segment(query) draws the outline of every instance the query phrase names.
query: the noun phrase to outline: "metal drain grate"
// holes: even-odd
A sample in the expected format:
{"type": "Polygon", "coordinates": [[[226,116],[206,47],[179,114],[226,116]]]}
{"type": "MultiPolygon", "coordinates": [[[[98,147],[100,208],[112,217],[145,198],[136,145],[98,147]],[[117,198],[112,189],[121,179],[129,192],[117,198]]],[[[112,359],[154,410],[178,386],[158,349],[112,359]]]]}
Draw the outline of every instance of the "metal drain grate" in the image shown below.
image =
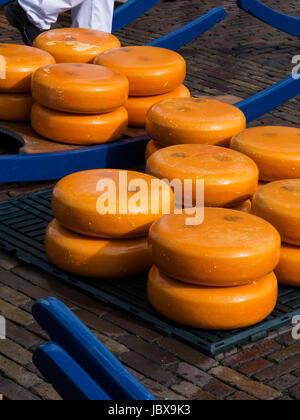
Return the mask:
{"type": "Polygon", "coordinates": [[[232,346],[250,341],[256,341],[266,336],[269,331],[277,329],[291,322],[293,317],[300,314],[300,289],[281,287],[279,293],[279,300],[276,308],[270,317],[263,322],[253,327],[245,329],[225,332],[221,331],[209,331],[187,328],[171,322],[159,315],[148,302],[146,294],[146,277],[119,281],[96,281],[83,279],[61,271],[50,263],[44,251],[44,235],[47,224],[52,220],[51,201],[52,190],[33,194],[6,202],[0,203],[0,248],[16,254],[17,258],[42,270],[52,275],[66,283],[71,287],[75,287],[101,301],[130,313],[171,337],[176,338],[210,355],[215,355],[231,348],[232,346]]]}

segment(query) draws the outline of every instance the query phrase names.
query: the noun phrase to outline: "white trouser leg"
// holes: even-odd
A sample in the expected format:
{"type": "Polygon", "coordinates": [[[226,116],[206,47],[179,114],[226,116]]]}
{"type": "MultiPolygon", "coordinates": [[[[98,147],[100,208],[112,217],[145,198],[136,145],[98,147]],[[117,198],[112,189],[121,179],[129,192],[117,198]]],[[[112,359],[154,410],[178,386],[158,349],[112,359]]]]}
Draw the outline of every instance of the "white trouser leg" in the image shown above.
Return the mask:
{"type": "Polygon", "coordinates": [[[73,23],[73,27],[82,27],[102,30],[107,32],[111,32],[114,4],[114,0],[18,0],[20,5],[25,11],[29,19],[39,28],[45,30],[50,29],[51,25],[56,22],[59,14],[65,11],[72,9],[73,23]]]}
{"type": "Polygon", "coordinates": [[[20,5],[26,13],[30,21],[39,28],[45,30],[50,29],[51,25],[56,22],[59,14],[65,11],[69,10],[85,1],[86,0],[18,0],[20,5]]]}
{"type": "Polygon", "coordinates": [[[105,32],[111,32],[112,28],[112,23],[114,8],[114,0],[85,0],[76,7],[72,9],[73,27],[79,27],[92,29],[101,30],[105,32]]]}

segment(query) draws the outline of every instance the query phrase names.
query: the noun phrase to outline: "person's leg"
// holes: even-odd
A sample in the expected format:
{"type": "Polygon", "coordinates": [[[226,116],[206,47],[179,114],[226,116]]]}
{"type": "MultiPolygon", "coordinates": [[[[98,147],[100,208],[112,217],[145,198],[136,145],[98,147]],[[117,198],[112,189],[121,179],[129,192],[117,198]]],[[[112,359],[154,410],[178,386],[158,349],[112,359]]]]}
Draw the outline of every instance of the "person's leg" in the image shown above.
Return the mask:
{"type": "MultiPolygon", "coordinates": [[[[57,21],[59,14],[63,12],[71,9],[76,7],[87,0],[18,0],[19,4],[26,13],[29,20],[37,27],[42,30],[46,30],[50,29],[51,25],[57,21]]],[[[97,1],[102,1],[100,0],[94,0],[97,1]]]]}
{"type": "Polygon", "coordinates": [[[72,9],[73,27],[80,27],[92,29],[101,30],[105,32],[111,32],[112,28],[112,24],[114,8],[114,0],[85,0],[76,7],[72,9]]]}

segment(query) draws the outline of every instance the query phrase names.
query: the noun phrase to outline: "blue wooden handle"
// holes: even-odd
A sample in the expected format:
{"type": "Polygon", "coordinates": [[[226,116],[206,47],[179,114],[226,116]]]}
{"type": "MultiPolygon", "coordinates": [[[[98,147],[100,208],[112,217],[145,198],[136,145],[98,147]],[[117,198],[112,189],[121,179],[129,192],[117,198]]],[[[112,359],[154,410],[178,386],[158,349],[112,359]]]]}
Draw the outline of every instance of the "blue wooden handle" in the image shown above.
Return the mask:
{"type": "Polygon", "coordinates": [[[295,17],[290,16],[274,10],[257,0],[238,0],[239,7],[250,13],[266,23],[267,23],[278,29],[298,37],[300,37],[300,19],[295,17]]]}
{"type": "Polygon", "coordinates": [[[160,0],[130,0],[123,5],[118,7],[115,11],[113,19],[113,32],[114,32],[122,28],[136,19],[160,2],[160,0]]]}
{"type": "Polygon", "coordinates": [[[211,28],[219,22],[226,18],[226,13],[225,8],[217,7],[204,15],[191,22],[183,27],[178,29],[171,33],[167,35],[155,40],[147,45],[170,49],[175,51],[193,40],[211,28]]]}
{"type": "Polygon", "coordinates": [[[65,305],[55,298],[47,298],[39,301],[34,304],[32,311],[34,318],[44,330],[46,330],[51,339],[62,347],[86,372],[113,400],[154,400],[154,398],[133,376],[118,360],[65,305]]]}
{"type": "Polygon", "coordinates": [[[109,396],[62,348],[55,343],[48,343],[38,348],[34,353],[33,358],[33,362],[46,379],[47,381],[51,383],[60,396],[65,400],[78,400],[82,401],[89,400],[97,401],[101,400],[112,400],[109,396]]]}
{"type": "Polygon", "coordinates": [[[274,85],[242,101],[235,104],[245,115],[248,123],[262,116],[286,102],[299,94],[300,94],[300,78],[297,80],[291,76],[274,85]]]}

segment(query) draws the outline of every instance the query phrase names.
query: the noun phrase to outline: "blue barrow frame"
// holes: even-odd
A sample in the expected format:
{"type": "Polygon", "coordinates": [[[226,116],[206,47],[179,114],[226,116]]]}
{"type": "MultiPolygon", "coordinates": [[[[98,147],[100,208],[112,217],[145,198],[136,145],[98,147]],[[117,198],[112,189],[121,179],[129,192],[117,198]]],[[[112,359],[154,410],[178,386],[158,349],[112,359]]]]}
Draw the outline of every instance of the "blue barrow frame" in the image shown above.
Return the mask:
{"type": "Polygon", "coordinates": [[[276,28],[287,33],[295,36],[300,37],[300,19],[280,12],[273,9],[263,4],[258,0],[238,0],[237,3],[239,7],[255,16],[255,17],[276,28]]]}
{"type": "MultiPolygon", "coordinates": [[[[147,136],[127,140],[123,140],[112,143],[101,145],[81,148],[69,151],[48,153],[43,153],[28,155],[24,154],[0,156],[0,182],[14,182],[37,181],[53,180],[61,178],[67,175],[81,170],[112,167],[120,168],[137,166],[143,162],[146,144],[149,139],[147,136]]],[[[219,22],[225,19],[226,15],[226,11],[219,7],[212,10],[179,29],[150,43],[148,45],[167,48],[174,50],[178,49],[196,38],[219,22]]],[[[22,138],[16,133],[0,126],[0,135],[8,135],[13,138],[22,142],[22,138]]]]}
{"type": "Polygon", "coordinates": [[[60,395],[65,399],[101,399],[124,400],[156,400],[153,396],[121,363],[62,302],[55,298],[51,297],[37,301],[33,306],[32,313],[34,318],[42,328],[46,331],[53,342],[42,346],[35,351],[33,359],[34,363],[43,374],[53,385],[60,395]]]}

